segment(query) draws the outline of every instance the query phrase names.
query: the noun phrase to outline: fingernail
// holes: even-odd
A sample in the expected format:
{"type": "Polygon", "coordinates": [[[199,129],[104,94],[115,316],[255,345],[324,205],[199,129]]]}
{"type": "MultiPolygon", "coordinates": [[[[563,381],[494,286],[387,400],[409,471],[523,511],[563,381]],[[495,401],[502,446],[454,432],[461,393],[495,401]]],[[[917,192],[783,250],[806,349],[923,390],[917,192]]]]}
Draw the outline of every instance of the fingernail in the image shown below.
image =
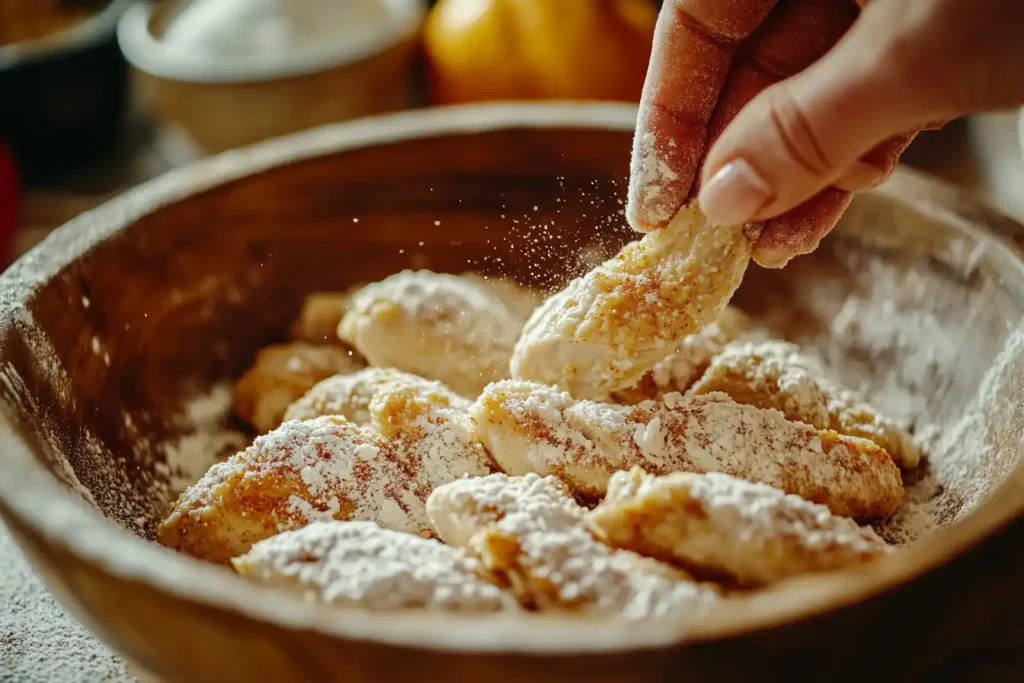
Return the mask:
{"type": "Polygon", "coordinates": [[[711,222],[720,225],[735,225],[748,221],[771,200],[773,192],[770,185],[749,163],[742,159],[736,159],[725,165],[701,188],[698,198],[699,205],[711,222]]]}

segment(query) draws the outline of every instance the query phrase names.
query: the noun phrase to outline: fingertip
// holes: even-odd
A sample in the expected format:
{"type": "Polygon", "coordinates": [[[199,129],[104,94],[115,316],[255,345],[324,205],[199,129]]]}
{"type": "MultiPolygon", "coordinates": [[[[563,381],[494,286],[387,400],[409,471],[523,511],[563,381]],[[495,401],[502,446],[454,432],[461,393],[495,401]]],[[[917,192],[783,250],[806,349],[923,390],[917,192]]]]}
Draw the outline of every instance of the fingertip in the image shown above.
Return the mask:
{"type": "Polygon", "coordinates": [[[666,225],[686,200],[693,182],[694,169],[699,151],[694,139],[699,140],[703,138],[702,132],[694,131],[692,124],[669,128],[666,118],[654,115],[650,117],[638,127],[632,151],[626,214],[628,223],[637,231],[646,232],[666,225]],[[681,132],[686,133],[690,133],[681,137],[682,142],[676,141],[681,132]]]}
{"type": "Polygon", "coordinates": [[[631,185],[631,190],[626,204],[625,213],[625,217],[628,225],[636,232],[645,233],[659,229],[667,225],[670,219],[664,219],[665,212],[660,210],[652,212],[643,209],[648,207],[641,208],[640,203],[635,196],[631,185]]]}

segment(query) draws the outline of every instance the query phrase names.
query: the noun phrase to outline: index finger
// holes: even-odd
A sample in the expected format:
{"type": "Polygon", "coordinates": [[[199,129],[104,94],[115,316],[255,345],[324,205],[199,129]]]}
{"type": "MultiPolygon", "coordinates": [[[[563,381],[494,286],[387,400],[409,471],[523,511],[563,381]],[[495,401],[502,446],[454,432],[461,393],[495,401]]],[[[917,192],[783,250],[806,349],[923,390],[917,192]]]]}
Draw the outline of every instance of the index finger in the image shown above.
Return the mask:
{"type": "Polygon", "coordinates": [[[634,229],[645,232],[665,225],[685,202],[693,185],[706,142],[707,127],[740,42],[758,27],[778,0],[665,0],[655,30],[649,67],[641,100],[632,152],[627,213],[627,220],[634,229]]]}

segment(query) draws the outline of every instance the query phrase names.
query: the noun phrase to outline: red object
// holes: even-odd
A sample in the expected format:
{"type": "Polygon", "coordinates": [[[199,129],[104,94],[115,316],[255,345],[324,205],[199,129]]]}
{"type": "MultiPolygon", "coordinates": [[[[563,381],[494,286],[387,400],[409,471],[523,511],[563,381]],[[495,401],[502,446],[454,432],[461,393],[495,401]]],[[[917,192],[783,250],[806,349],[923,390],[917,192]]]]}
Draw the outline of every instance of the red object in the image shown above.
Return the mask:
{"type": "Polygon", "coordinates": [[[19,183],[13,157],[4,141],[0,139],[0,263],[4,268],[10,264],[13,249],[14,237],[17,229],[19,214],[19,183]]]}

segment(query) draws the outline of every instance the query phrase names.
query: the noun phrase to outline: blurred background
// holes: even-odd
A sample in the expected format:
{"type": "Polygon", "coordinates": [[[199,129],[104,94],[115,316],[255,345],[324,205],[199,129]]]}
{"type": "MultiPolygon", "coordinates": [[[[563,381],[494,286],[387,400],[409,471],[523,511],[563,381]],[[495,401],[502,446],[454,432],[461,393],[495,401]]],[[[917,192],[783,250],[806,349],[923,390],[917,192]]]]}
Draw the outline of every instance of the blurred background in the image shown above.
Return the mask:
{"type": "MultiPolygon", "coordinates": [[[[139,182],[203,156],[277,135],[326,123],[409,108],[467,102],[530,99],[638,101],[659,1],[655,0],[189,0],[0,0],[0,265],[5,265],[68,219],[139,182]]],[[[1013,112],[956,120],[941,130],[920,135],[904,161],[964,187],[1024,220],[1024,166],[1013,112]]]]}

